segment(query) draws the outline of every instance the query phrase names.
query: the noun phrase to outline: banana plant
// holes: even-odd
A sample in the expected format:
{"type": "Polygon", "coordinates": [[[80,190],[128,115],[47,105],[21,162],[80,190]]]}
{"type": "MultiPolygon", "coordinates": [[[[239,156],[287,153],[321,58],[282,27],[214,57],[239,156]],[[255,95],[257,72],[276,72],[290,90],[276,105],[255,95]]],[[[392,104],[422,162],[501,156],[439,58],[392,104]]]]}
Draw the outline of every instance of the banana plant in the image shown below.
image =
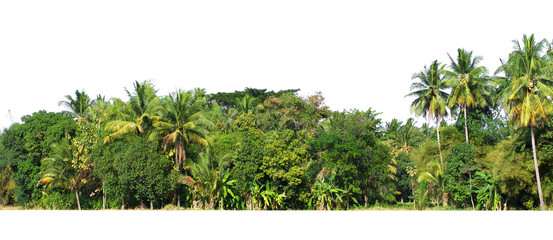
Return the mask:
{"type": "Polygon", "coordinates": [[[501,199],[501,195],[499,194],[497,189],[498,187],[495,180],[495,177],[486,170],[475,173],[475,177],[477,198],[477,209],[494,210],[500,210],[501,208],[500,204],[501,199]]]}
{"type": "Polygon", "coordinates": [[[338,202],[343,202],[342,197],[346,195],[347,191],[335,186],[334,181],[335,175],[333,174],[330,178],[328,182],[326,182],[324,177],[320,180],[316,182],[312,190],[312,197],[310,198],[309,205],[310,209],[312,207],[319,210],[324,210],[326,204],[326,210],[331,210],[332,205],[337,207],[338,202]]]}

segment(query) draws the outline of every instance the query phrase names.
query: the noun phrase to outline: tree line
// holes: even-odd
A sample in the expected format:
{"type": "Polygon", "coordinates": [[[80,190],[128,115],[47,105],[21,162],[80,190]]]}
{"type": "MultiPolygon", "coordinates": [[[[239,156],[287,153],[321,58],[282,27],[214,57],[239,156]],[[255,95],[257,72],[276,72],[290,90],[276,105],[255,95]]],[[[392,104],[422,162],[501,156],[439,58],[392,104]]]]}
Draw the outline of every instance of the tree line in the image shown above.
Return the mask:
{"type": "Polygon", "coordinates": [[[476,209],[481,210],[546,209],[553,201],[552,141],[550,117],[552,96],[553,52],[550,44],[524,35],[522,44],[515,40],[515,49],[492,76],[479,64],[482,58],[460,48],[455,58],[448,54],[451,63],[447,65],[435,61],[413,76],[411,90],[406,96],[413,99],[411,111],[429,120],[418,127],[414,119],[382,121],[373,109],[332,111],[324,103],[324,97],[319,93],[306,97],[297,96],[298,89],[275,91],[247,88],[243,91],[209,94],[203,89],[180,90],[161,96],[151,81],[135,82],[131,88],[125,89],[128,99],[92,97],[82,90],[66,96],[58,103],[67,110],[60,112],[39,111],[22,117],[22,123],[14,123],[0,134],[0,205],[47,209],[158,209],[323,210],[365,208],[377,206],[423,209],[476,209]]]}

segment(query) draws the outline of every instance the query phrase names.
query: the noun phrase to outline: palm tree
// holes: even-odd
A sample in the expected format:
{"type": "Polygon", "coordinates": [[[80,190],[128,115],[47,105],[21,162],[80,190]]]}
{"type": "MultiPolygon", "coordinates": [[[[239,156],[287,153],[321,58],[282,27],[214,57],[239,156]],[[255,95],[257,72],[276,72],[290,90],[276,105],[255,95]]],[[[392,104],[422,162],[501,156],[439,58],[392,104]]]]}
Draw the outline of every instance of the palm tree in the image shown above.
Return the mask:
{"type": "Polygon", "coordinates": [[[68,110],[61,112],[67,115],[71,116],[79,120],[85,117],[90,109],[94,102],[90,100],[89,96],[84,91],[75,90],[75,99],[70,95],[65,96],[66,100],[59,102],[59,106],[65,106],[68,110]]]}
{"type": "Polygon", "coordinates": [[[385,125],[384,136],[385,139],[397,140],[402,124],[402,122],[397,119],[393,118],[391,122],[387,122],[385,125]]]}
{"type": "Polygon", "coordinates": [[[218,199],[220,208],[223,209],[224,199],[229,195],[234,197],[234,194],[231,189],[235,181],[231,179],[229,169],[227,168],[231,155],[227,154],[217,158],[212,152],[210,148],[206,148],[206,152],[199,154],[199,158],[197,163],[187,160],[186,164],[186,168],[191,171],[193,177],[187,176],[183,177],[179,181],[197,189],[200,194],[204,199],[204,206],[210,208],[214,208],[216,199],[217,201],[218,199]]]}
{"type": "Polygon", "coordinates": [[[401,126],[398,136],[398,140],[401,146],[401,150],[407,153],[409,152],[409,146],[412,146],[412,137],[415,126],[414,127],[415,122],[413,118],[409,118],[405,124],[401,126]]]}
{"type": "Polygon", "coordinates": [[[160,119],[162,109],[161,104],[152,85],[148,80],[142,83],[136,82],[134,84],[134,91],[132,94],[129,90],[125,89],[130,99],[128,103],[126,103],[119,99],[114,99],[114,102],[110,109],[107,117],[111,120],[106,125],[105,130],[114,131],[104,139],[104,142],[108,142],[114,139],[121,138],[129,134],[135,134],[140,135],[150,140],[157,140],[157,134],[152,124],[160,119]]]}
{"type": "Polygon", "coordinates": [[[37,187],[45,186],[49,188],[54,187],[64,188],[72,191],[75,193],[78,210],[82,210],[79,199],[79,193],[81,185],[85,183],[86,179],[92,174],[91,164],[83,161],[80,157],[82,153],[80,148],[76,145],[67,139],[62,140],[59,144],[53,144],[53,153],[48,157],[41,160],[41,164],[43,168],[41,172],[42,176],[38,182],[37,187]]]}
{"type": "Polygon", "coordinates": [[[444,170],[444,165],[439,163],[435,161],[432,161],[428,163],[428,165],[432,170],[431,172],[426,171],[420,173],[417,182],[428,181],[434,184],[437,188],[436,190],[437,197],[438,199],[441,194],[443,205],[445,208],[447,205],[447,193],[445,189],[445,178],[443,178],[444,170]]]}
{"type": "Polygon", "coordinates": [[[436,123],[437,136],[440,158],[443,166],[443,161],[440,143],[439,125],[441,118],[447,116],[446,99],[448,98],[448,94],[442,90],[448,88],[444,79],[445,71],[444,69],[445,65],[441,64],[435,59],[428,70],[425,66],[425,70],[413,75],[412,79],[419,79],[419,82],[412,83],[411,88],[412,92],[406,95],[406,97],[411,96],[415,96],[416,98],[411,105],[411,111],[415,113],[418,116],[422,116],[421,115],[429,120],[434,118],[436,123]]]}
{"type": "Polygon", "coordinates": [[[524,34],[522,47],[518,40],[513,40],[516,49],[510,53],[509,58],[496,72],[504,72],[509,84],[501,93],[503,107],[516,127],[530,127],[533,155],[536,177],[541,209],[545,211],[538,166],[534,132],[534,128],[541,126],[548,120],[548,116],[551,112],[553,92],[551,76],[547,58],[541,55],[547,43],[545,39],[539,42],[535,42],[534,35],[528,37],[524,34]]]}
{"type": "Polygon", "coordinates": [[[486,100],[484,96],[486,94],[485,81],[486,68],[482,66],[477,66],[482,59],[480,56],[472,57],[472,51],[466,51],[463,49],[458,49],[458,55],[455,62],[448,53],[448,55],[451,61],[451,68],[454,72],[447,71],[448,78],[447,85],[453,87],[448,99],[448,107],[451,108],[455,105],[458,104],[464,114],[464,119],[466,143],[469,143],[467,121],[467,108],[469,108],[477,106],[482,107],[486,106],[486,100]]]}
{"type": "Polygon", "coordinates": [[[186,159],[186,148],[190,143],[197,144],[201,146],[207,146],[210,139],[208,136],[208,129],[214,124],[204,116],[204,111],[206,102],[203,90],[197,89],[193,92],[180,90],[169,95],[165,102],[164,111],[165,112],[163,120],[155,121],[154,126],[166,134],[163,138],[164,150],[171,143],[174,147],[175,164],[182,170],[182,164],[186,159]]]}

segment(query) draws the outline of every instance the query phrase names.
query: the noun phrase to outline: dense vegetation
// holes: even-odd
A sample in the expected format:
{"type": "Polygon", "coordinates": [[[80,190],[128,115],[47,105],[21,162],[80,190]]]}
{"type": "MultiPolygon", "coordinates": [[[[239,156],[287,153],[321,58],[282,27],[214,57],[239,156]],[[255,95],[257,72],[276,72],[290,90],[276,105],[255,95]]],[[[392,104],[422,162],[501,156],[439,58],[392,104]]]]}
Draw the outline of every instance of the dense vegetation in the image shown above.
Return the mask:
{"type": "Polygon", "coordinates": [[[448,66],[435,61],[413,76],[411,91],[405,96],[412,98],[412,113],[429,119],[419,127],[413,119],[383,122],[375,110],[330,111],[320,93],[307,97],[297,96],[298,88],[276,92],[251,88],[230,93],[207,94],[204,89],[179,90],[167,95],[160,95],[151,81],[136,82],[126,92],[129,99],[107,98],[101,95],[91,99],[83,90],[67,96],[59,103],[67,110],[59,113],[41,111],[22,117],[22,123],[14,123],[0,134],[0,206],[48,209],[180,209],[294,210],[299,209],[323,210],[367,208],[384,205],[389,207],[493,210],[550,208],[553,203],[553,139],[551,118],[553,90],[553,51],[550,43],[525,36],[522,43],[514,40],[515,48],[492,77],[480,62],[482,58],[460,48],[448,66]]]}

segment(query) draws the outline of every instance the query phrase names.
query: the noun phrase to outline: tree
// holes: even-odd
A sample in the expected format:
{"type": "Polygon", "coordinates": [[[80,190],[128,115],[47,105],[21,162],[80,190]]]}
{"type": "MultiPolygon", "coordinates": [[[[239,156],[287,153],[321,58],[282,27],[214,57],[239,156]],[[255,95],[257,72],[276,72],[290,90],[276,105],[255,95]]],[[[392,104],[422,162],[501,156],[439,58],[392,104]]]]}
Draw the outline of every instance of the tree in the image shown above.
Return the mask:
{"type": "Polygon", "coordinates": [[[530,127],[532,145],[535,171],[541,209],[545,210],[536,153],[536,148],[534,132],[534,128],[543,126],[544,122],[548,120],[548,116],[551,111],[551,100],[553,96],[552,80],[547,58],[541,55],[547,42],[543,40],[537,43],[532,34],[529,38],[524,34],[522,47],[518,40],[513,40],[516,49],[510,53],[509,58],[496,72],[504,72],[509,84],[501,94],[503,101],[502,103],[505,111],[516,127],[530,127]]]}
{"type": "Polygon", "coordinates": [[[78,126],[72,118],[63,114],[43,111],[39,111],[32,114],[22,117],[23,124],[14,124],[2,136],[2,142],[7,152],[10,159],[9,164],[12,168],[13,172],[13,179],[15,183],[14,197],[19,206],[27,206],[32,205],[38,201],[42,195],[41,191],[36,188],[36,183],[40,177],[40,160],[49,156],[52,151],[52,144],[59,142],[67,134],[75,137],[78,126]]]}
{"type": "Polygon", "coordinates": [[[325,127],[318,130],[318,137],[309,142],[312,151],[311,155],[313,160],[311,175],[316,175],[324,169],[334,172],[336,184],[339,188],[347,190],[348,194],[352,194],[351,198],[347,195],[346,203],[349,207],[349,200],[364,199],[364,205],[377,201],[393,202],[395,189],[394,185],[391,179],[394,175],[391,166],[393,160],[389,148],[376,136],[379,122],[378,113],[370,109],[366,111],[333,112],[330,117],[322,121],[325,127]]]}
{"type": "Polygon", "coordinates": [[[139,137],[135,137],[130,139],[122,146],[122,150],[113,156],[113,168],[115,172],[114,176],[106,182],[107,194],[120,197],[124,206],[127,204],[131,206],[135,203],[139,203],[141,207],[145,207],[145,200],[150,201],[150,208],[153,208],[153,202],[168,193],[170,187],[169,176],[172,166],[170,159],[166,156],[158,151],[158,147],[156,142],[151,142],[139,137]]]}
{"type": "Polygon", "coordinates": [[[412,79],[418,79],[418,82],[412,83],[411,88],[412,92],[406,95],[408,97],[412,96],[416,97],[411,106],[411,110],[418,116],[428,117],[429,120],[433,118],[435,119],[436,125],[437,137],[440,155],[441,164],[443,165],[443,161],[440,144],[440,136],[439,125],[441,118],[447,116],[446,101],[448,94],[444,90],[448,87],[444,78],[445,73],[444,69],[445,65],[440,64],[436,59],[427,70],[425,66],[425,70],[413,75],[412,79]]]}
{"type": "Polygon", "coordinates": [[[417,181],[420,183],[424,181],[431,182],[435,188],[435,192],[437,199],[438,204],[441,196],[443,205],[445,208],[447,205],[448,196],[445,188],[446,184],[446,180],[443,176],[444,172],[444,166],[438,162],[432,161],[428,165],[433,171],[425,171],[420,173],[417,181]]]}
{"type": "Polygon", "coordinates": [[[228,195],[234,197],[234,194],[232,190],[233,185],[236,180],[231,179],[228,166],[231,155],[227,154],[221,157],[217,157],[212,152],[210,148],[207,148],[205,153],[200,153],[197,163],[194,162],[189,159],[186,164],[186,168],[191,171],[193,178],[189,176],[182,177],[180,181],[195,188],[200,194],[203,199],[203,206],[210,209],[214,208],[217,200],[219,204],[220,209],[223,209],[224,204],[224,200],[228,195]]]}
{"type": "Polygon", "coordinates": [[[78,119],[79,120],[85,117],[93,103],[94,103],[85,92],[84,90],[80,92],[81,91],[75,90],[75,98],[69,95],[65,96],[66,100],[59,102],[59,106],[63,106],[69,109],[61,112],[78,119]]]}
{"type": "Polygon", "coordinates": [[[467,108],[477,107],[475,106],[484,107],[486,104],[486,100],[484,96],[486,94],[485,81],[486,79],[484,75],[486,71],[485,67],[476,65],[483,59],[479,56],[472,58],[472,51],[466,51],[463,49],[458,49],[458,55],[455,62],[448,53],[448,55],[451,61],[451,68],[453,72],[447,70],[447,75],[449,75],[449,80],[447,80],[446,85],[451,86],[452,90],[448,100],[448,107],[451,108],[457,104],[461,109],[464,114],[465,133],[466,143],[469,144],[467,121],[467,108]]]}
{"type": "Polygon", "coordinates": [[[139,135],[149,140],[157,140],[157,133],[153,127],[153,123],[160,120],[161,113],[162,109],[160,101],[156,95],[156,91],[151,82],[147,81],[140,83],[136,81],[134,84],[134,92],[132,93],[126,89],[125,90],[130,98],[128,104],[119,99],[114,99],[114,104],[112,105],[108,115],[109,122],[105,125],[105,130],[114,132],[104,138],[104,143],[108,142],[114,139],[118,139],[134,135],[139,135]]]}
{"type": "Polygon", "coordinates": [[[182,169],[182,165],[186,159],[186,147],[191,143],[199,145],[203,147],[207,147],[210,140],[209,135],[209,130],[214,124],[204,116],[204,110],[206,106],[204,91],[197,88],[194,92],[180,90],[175,93],[170,94],[166,100],[163,108],[165,113],[163,120],[154,122],[154,126],[159,129],[164,133],[163,142],[164,150],[171,144],[173,145],[173,153],[175,157],[175,165],[182,169]]]}
{"type": "Polygon", "coordinates": [[[58,144],[54,144],[53,147],[54,151],[50,156],[41,160],[43,170],[41,172],[42,177],[40,179],[37,183],[37,188],[46,185],[49,187],[54,186],[70,189],[75,194],[78,210],[81,210],[79,195],[81,186],[86,183],[87,179],[92,175],[93,165],[91,161],[87,156],[86,148],[83,145],[89,142],[84,143],[76,139],[70,140],[72,139],[68,136],[58,144]]]}
{"type": "Polygon", "coordinates": [[[470,197],[471,204],[474,210],[474,203],[472,191],[472,171],[475,170],[473,161],[475,157],[474,148],[472,145],[465,143],[455,145],[451,148],[450,152],[446,157],[446,168],[444,172],[444,178],[447,179],[446,190],[450,193],[454,204],[468,205],[467,201],[470,197]]]}

